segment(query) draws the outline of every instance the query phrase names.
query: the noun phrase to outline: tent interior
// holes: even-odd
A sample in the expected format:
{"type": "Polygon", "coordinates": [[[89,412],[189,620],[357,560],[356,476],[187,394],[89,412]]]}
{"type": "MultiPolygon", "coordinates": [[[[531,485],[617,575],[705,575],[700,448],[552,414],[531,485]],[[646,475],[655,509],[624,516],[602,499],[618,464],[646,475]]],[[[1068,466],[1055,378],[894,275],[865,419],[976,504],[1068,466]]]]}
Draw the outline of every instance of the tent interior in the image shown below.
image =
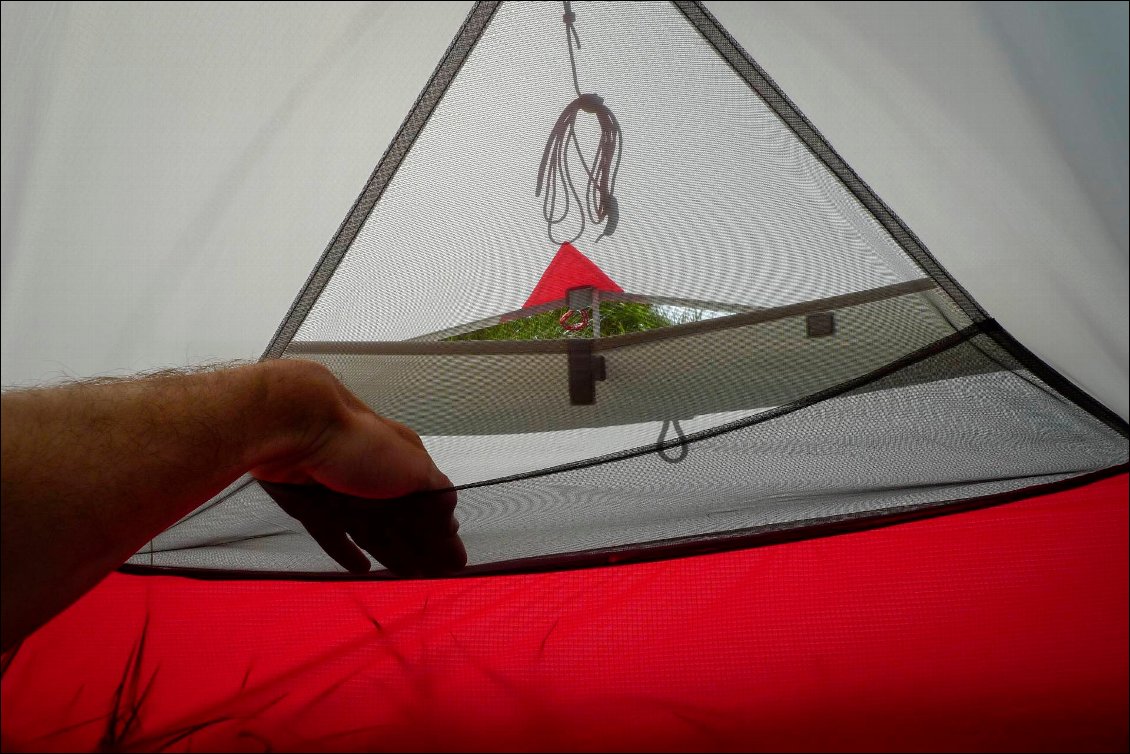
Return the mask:
{"type": "MultiPolygon", "coordinates": [[[[1126,86],[1114,104],[1093,77],[1126,50],[1115,6],[875,6],[590,2],[484,2],[300,7],[4,5],[4,384],[48,378],[53,353],[69,354],[62,371],[89,374],[222,357],[320,361],[373,410],[412,427],[452,482],[469,565],[456,579],[406,579],[375,555],[371,574],[347,574],[293,519],[286,490],[246,476],[154,539],[106,581],[3,659],[3,748],[180,750],[361,749],[1125,749],[1128,667],[1126,86]],[[1105,161],[1077,148],[1081,140],[1110,150],[1105,161]],[[1085,64],[1066,52],[1091,39],[1085,64]]],[[[385,501],[391,516],[418,501],[385,501]]]]}

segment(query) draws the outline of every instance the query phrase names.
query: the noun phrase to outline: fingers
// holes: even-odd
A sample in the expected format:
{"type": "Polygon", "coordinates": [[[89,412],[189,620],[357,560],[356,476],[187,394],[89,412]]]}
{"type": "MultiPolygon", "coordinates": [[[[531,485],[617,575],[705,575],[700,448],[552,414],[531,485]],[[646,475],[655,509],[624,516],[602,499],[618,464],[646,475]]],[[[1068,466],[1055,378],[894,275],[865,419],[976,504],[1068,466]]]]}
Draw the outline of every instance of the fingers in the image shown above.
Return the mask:
{"type": "Polygon", "coordinates": [[[296,519],[327,554],[345,569],[354,573],[367,573],[371,566],[369,559],[347,536],[344,524],[344,503],[337,494],[318,486],[282,484],[260,481],[260,486],[287,514],[296,519]]]}
{"type": "Polygon", "coordinates": [[[415,558],[400,537],[378,521],[368,520],[362,522],[354,522],[351,529],[358,544],[383,566],[395,575],[407,578],[417,577],[420,573],[415,558]]]}
{"type": "Polygon", "coordinates": [[[316,529],[306,526],[307,530],[327,554],[340,565],[351,573],[363,574],[369,572],[371,565],[368,558],[361,549],[351,541],[343,528],[320,528],[316,529]]]}
{"type": "Polygon", "coordinates": [[[393,501],[371,502],[350,506],[348,529],[354,540],[390,571],[400,576],[411,577],[423,576],[432,577],[451,575],[463,568],[467,560],[466,550],[458,534],[458,524],[453,515],[456,500],[454,491],[419,494],[393,501]]]}
{"type": "Polygon", "coordinates": [[[457,534],[435,535],[421,535],[405,529],[393,529],[368,522],[350,530],[358,543],[389,571],[401,577],[439,577],[453,575],[465,567],[467,560],[466,548],[457,534]]]}
{"type": "MultiPolygon", "coordinates": [[[[370,569],[369,553],[393,573],[405,576],[437,576],[450,574],[464,567],[468,558],[454,516],[456,496],[451,480],[437,468],[418,434],[400,422],[378,416],[338,383],[338,408],[332,412],[333,420],[313,445],[256,476],[287,481],[313,482],[296,495],[280,489],[270,493],[283,508],[298,520],[332,559],[351,572],[364,573],[370,569]]],[[[261,481],[266,489],[272,483],[261,481]]]]}
{"type": "Polygon", "coordinates": [[[427,461],[423,469],[427,476],[426,483],[417,489],[421,490],[438,490],[447,489],[453,486],[449,478],[436,467],[419,435],[413,430],[407,426],[394,420],[376,415],[378,419],[391,429],[397,436],[423,453],[427,461]]]}
{"type": "Polygon", "coordinates": [[[289,485],[261,481],[260,485],[286,513],[297,519],[327,554],[348,571],[360,574],[368,573],[371,564],[361,548],[368,552],[391,572],[404,577],[435,577],[451,575],[462,569],[467,563],[466,549],[458,534],[459,525],[454,515],[458,494],[453,490],[418,493],[391,500],[373,500],[343,495],[318,485],[289,485]]]}
{"type": "Polygon", "coordinates": [[[401,518],[399,528],[392,532],[400,537],[404,547],[413,554],[419,575],[432,576],[450,575],[460,570],[466,565],[467,555],[463,542],[458,535],[459,525],[454,516],[456,493],[451,491],[412,496],[405,505],[406,515],[401,518]]]}

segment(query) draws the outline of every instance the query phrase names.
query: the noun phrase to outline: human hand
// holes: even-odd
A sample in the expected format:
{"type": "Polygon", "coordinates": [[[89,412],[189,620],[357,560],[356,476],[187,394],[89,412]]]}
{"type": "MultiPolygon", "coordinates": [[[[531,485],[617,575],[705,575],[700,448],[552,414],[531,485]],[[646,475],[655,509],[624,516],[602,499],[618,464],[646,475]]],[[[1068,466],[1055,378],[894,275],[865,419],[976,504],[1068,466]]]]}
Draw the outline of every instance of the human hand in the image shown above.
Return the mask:
{"type": "Polygon", "coordinates": [[[371,568],[364,549],[390,571],[401,576],[448,576],[466,565],[466,554],[454,515],[457,495],[449,479],[438,470],[417,434],[403,424],[378,416],[325,370],[298,361],[280,368],[303,371],[302,378],[315,386],[302,397],[307,405],[322,404],[324,418],[302,432],[291,435],[282,446],[273,448],[267,459],[254,465],[251,473],[284,511],[298,520],[329,556],[352,573],[366,573],[371,568]]]}
{"type": "Polygon", "coordinates": [[[288,485],[259,481],[261,485],[283,510],[298,520],[329,556],[352,573],[367,573],[370,568],[369,560],[359,548],[363,548],[395,575],[406,577],[434,577],[451,575],[463,568],[467,559],[465,548],[458,535],[458,524],[453,514],[456,503],[456,492],[450,489],[436,492],[424,492],[387,500],[374,500],[337,493],[317,485],[288,485]]]}

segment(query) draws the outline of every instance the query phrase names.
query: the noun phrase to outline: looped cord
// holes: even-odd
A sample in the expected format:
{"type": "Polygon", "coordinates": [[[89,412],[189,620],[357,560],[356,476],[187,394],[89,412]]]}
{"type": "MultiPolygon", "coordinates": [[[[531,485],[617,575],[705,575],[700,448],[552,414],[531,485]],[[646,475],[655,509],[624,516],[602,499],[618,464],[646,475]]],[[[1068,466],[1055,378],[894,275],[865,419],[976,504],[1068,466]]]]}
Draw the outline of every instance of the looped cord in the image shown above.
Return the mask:
{"type": "Polygon", "coordinates": [[[685,441],[685,436],[680,425],[678,420],[664,420],[659,438],[657,441],[657,453],[661,459],[668,463],[675,464],[680,462],[685,459],[689,451],[689,446],[685,441]],[[681,442],[676,446],[678,450],[676,455],[668,455],[668,451],[672,449],[664,446],[664,440],[670,427],[674,428],[677,436],[681,442]]]}
{"type": "Polygon", "coordinates": [[[584,309],[577,311],[569,309],[559,318],[559,323],[562,328],[568,331],[579,331],[588,326],[590,319],[588,311],[584,309]],[[573,322],[569,322],[574,314],[580,314],[580,320],[573,322]]]}
{"type": "Polygon", "coordinates": [[[612,235],[618,223],[618,205],[614,196],[615,183],[622,152],[622,133],[617,119],[598,94],[582,94],[579,86],[573,44],[580,50],[580,41],[574,25],[575,17],[567,0],[563,17],[566,27],[566,41],[577,98],[566,107],[554,126],[547,142],[539,168],[535,196],[543,197],[543,213],[550,242],[557,245],[578,240],[586,229],[586,218],[595,225],[608,220],[599,238],[612,235]],[[585,159],[575,132],[576,116],[581,111],[596,115],[600,129],[600,137],[591,167],[585,159]],[[574,199],[579,209],[581,227],[571,238],[555,238],[554,229],[568,218],[574,199]],[[585,197],[583,201],[573,181],[570,169],[570,148],[575,152],[587,176],[585,197]]]}

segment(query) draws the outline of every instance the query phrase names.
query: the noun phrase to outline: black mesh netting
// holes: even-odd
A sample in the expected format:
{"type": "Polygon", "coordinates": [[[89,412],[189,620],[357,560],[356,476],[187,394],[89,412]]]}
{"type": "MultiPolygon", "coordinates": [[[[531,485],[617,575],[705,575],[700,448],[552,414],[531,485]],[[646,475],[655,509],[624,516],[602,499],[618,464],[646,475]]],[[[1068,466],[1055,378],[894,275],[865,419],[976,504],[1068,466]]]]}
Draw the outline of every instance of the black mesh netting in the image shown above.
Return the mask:
{"type": "MultiPolygon", "coordinates": [[[[411,425],[459,489],[458,514],[472,572],[577,563],[594,554],[747,541],[753,535],[926,509],[1060,481],[1127,463],[1126,426],[1002,334],[702,8],[693,3],[571,3],[572,17],[557,2],[477,5],[282,325],[268,356],[319,360],[377,412],[411,425]],[[598,360],[604,379],[576,370],[576,359],[598,360]],[[535,197],[543,162],[549,177],[535,197]],[[576,124],[561,115],[574,102],[576,124]]],[[[161,535],[131,561],[133,565],[237,572],[326,574],[340,570],[254,480],[244,479],[161,535]]]]}

